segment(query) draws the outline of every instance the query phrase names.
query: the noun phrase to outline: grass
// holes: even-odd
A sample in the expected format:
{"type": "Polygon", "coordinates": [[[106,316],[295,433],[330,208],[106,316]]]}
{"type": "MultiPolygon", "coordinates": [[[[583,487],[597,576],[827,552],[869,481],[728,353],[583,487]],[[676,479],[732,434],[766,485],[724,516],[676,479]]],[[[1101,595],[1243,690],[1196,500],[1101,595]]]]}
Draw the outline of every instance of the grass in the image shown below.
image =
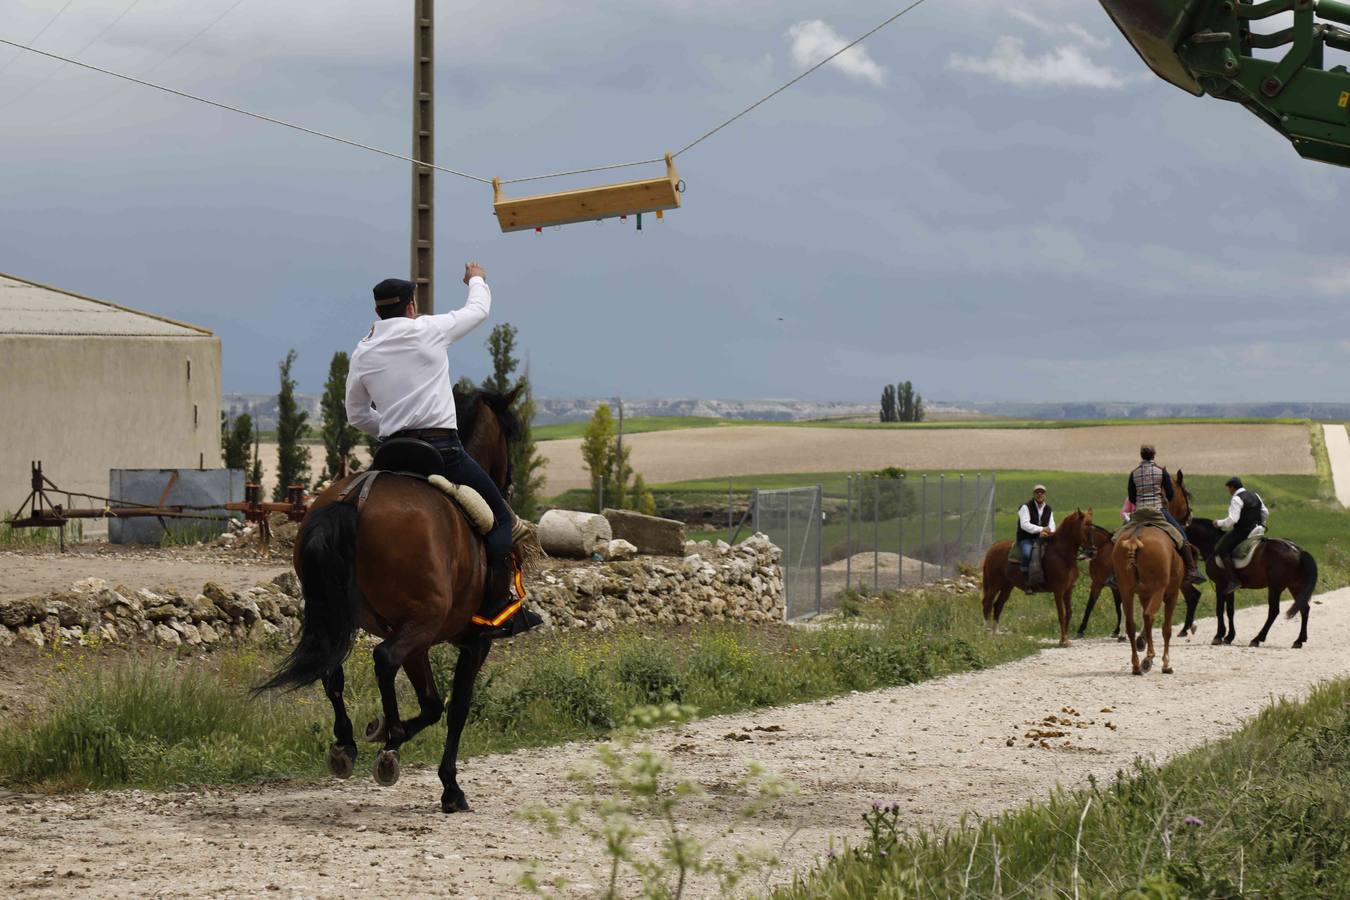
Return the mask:
{"type": "Polygon", "coordinates": [[[954,828],[907,831],[896,806],[866,812],[868,832],[865,842],[775,893],[775,898],[1044,897],[1114,897],[1157,900],[1233,897],[1350,897],[1350,679],[1320,685],[1303,704],[1278,700],[1235,734],[1157,766],[1141,763],[1106,787],[1093,781],[1087,789],[1057,792],[1050,799],[985,820],[965,820],[954,828]]]}
{"type": "MultiPolygon", "coordinates": [[[[488,661],[464,738],[465,756],[606,735],[634,706],[671,701],[692,705],[708,715],[796,702],[914,682],[948,673],[995,665],[1034,652],[1048,627],[1044,609],[1025,608],[1009,617],[1010,632],[994,640],[984,632],[977,602],[936,595],[863,604],[872,626],[808,630],[708,625],[657,634],[628,630],[602,636],[565,632],[521,641],[488,661]]],[[[0,724],[0,784],[47,791],[128,786],[158,788],[322,777],[332,725],[331,708],[318,688],[250,701],[245,694],[279,659],[280,648],[220,653],[204,660],[139,657],[112,662],[73,651],[58,651],[56,683],[49,703],[30,719],[0,724]]],[[[358,730],[380,710],[367,652],[359,650],[347,668],[346,701],[358,730]]],[[[436,764],[443,744],[445,726],[440,723],[403,748],[404,763],[436,764]]],[[[453,670],[454,650],[439,647],[433,657],[438,683],[446,690],[453,670]]],[[[401,700],[406,714],[417,707],[406,689],[401,700]]]]}
{"type": "MultiPolygon", "coordinates": [[[[0,549],[30,549],[53,548],[60,546],[60,528],[14,528],[6,523],[0,521],[0,549]]],[[[68,542],[79,542],[83,535],[83,522],[75,521],[68,524],[66,538],[68,542]]]]}

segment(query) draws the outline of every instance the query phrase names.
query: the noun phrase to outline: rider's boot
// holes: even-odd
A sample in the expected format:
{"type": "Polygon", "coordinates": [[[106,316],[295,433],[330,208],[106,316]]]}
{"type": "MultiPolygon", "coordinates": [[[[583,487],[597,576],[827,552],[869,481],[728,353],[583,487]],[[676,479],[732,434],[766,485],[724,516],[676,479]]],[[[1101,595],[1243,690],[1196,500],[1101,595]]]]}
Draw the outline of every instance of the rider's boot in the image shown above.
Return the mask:
{"type": "Polygon", "coordinates": [[[1184,544],[1181,549],[1181,555],[1186,569],[1185,576],[1185,580],[1192,585],[1203,585],[1207,580],[1203,574],[1199,573],[1193,547],[1189,544],[1184,544]]]}
{"type": "Polygon", "coordinates": [[[484,599],[479,614],[473,617],[473,622],[484,629],[483,636],[492,639],[509,638],[523,633],[541,624],[543,620],[535,613],[524,606],[522,597],[516,593],[513,560],[509,554],[497,560],[489,561],[487,582],[484,599]]]}

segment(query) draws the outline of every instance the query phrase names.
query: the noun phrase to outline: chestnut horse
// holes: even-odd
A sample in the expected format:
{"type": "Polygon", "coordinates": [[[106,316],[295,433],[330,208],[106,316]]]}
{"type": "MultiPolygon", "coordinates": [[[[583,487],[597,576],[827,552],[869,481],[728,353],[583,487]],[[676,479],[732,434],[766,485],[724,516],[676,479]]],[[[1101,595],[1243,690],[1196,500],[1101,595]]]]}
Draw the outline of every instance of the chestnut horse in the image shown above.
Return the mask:
{"type": "MultiPolygon", "coordinates": [[[[285,687],[298,688],[321,680],[335,715],[334,742],[328,754],[329,770],[340,779],[351,776],[357,754],[352,723],[345,709],[343,663],[351,651],[358,628],[383,639],[372,652],[383,713],[366,727],[365,740],[384,743],[375,762],[375,781],[388,787],[399,777],[398,747],[440,718],[443,708],[430,665],[429,650],[440,642],[459,646],[451,697],[445,709],[448,728],[439,774],[443,787],[441,810],[448,813],[470,809],[456,778],[457,753],[477,676],[491,643],[469,622],[482,603],[486,580],[486,555],[482,540],[464,512],[433,487],[412,478],[390,475],[378,478],[358,511],[354,496],[337,497],[351,476],[334,483],[317,498],[301,525],[293,559],[306,601],[300,640],[275,675],[254,691],[285,687]],[[419,713],[406,721],[399,715],[394,678],[402,667],[418,697],[419,713]]],[[[520,427],[511,409],[517,392],[506,395],[481,391],[455,397],[463,445],[505,494],[509,493],[508,441],[517,438],[520,427]]]]}
{"type": "MultiPolygon", "coordinates": [[[[1043,561],[1044,585],[1039,591],[1048,591],[1054,595],[1060,627],[1060,646],[1069,646],[1068,632],[1072,616],[1071,594],[1079,575],[1077,560],[1079,552],[1089,550],[1093,510],[1078,510],[1065,517],[1051,538],[1046,539],[1043,561]]],[[[983,610],[985,620],[996,634],[1004,605],[1014,588],[1026,589],[1026,576],[1018,565],[1009,559],[1013,541],[1004,539],[990,547],[983,561],[983,610]]]]}
{"type": "Polygon", "coordinates": [[[1287,588],[1294,600],[1286,616],[1301,615],[1301,628],[1293,648],[1301,648],[1308,639],[1307,626],[1311,598],[1317,585],[1318,569],[1315,559],[1291,541],[1271,538],[1262,540],[1255,551],[1249,564],[1236,572],[1216,564],[1213,556],[1215,547],[1222,533],[1211,519],[1195,519],[1190,530],[1193,543],[1200,549],[1206,561],[1207,573],[1216,586],[1216,609],[1218,628],[1212,644],[1231,644],[1236,636],[1234,612],[1236,590],[1266,588],[1268,592],[1268,617],[1264,626],[1249,645],[1255,647],[1264,642],[1279,610],[1279,601],[1283,591],[1287,588]],[[1226,610],[1228,625],[1226,632],[1224,626],[1226,610]]]}
{"type": "Polygon", "coordinates": [[[1154,619],[1161,607],[1164,612],[1163,636],[1164,642],[1162,673],[1171,675],[1170,643],[1174,610],[1184,576],[1185,566],[1172,538],[1159,528],[1145,526],[1135,529],[1124,529],[1116,536],[1112,553],[1113,566],[1123,601],[1133,674],[1142,675],[1151,668],[1155,653],[1152,628],[1154,619]],[[1136,593],[1140,600],[1143,614],[1144,636],[1137,636],[1134,608],[1136,593]],[[1141,665],[1138,653],[1147,644],[1147,656],[1141,665]]]}
{"type": "MultiPolygon", "coordinates": [[[[1088,570],[1090,582],[1088,598],[1082,621],[1075,636],[1083,639],[1091,615],[1103,589],[1109,587],[1113,596],[1116,622],[1111,636],[1122,642],[1127,639],[1121,632],[1123,620],[1122,600],[1118,584],[1110,581],[1114,571],[1112,556],[1114,548],[1114,534],[1103,527],[1093,524],[1090,540],[1095,549],[1088,570]]],[[[1184,581],[1180,590],[1186,602],[1187,612],[1186,622],[1177,634],[1182,637],[1195,632],[1194,615],[1202,592],[1195,586],[1184,581]]]]}

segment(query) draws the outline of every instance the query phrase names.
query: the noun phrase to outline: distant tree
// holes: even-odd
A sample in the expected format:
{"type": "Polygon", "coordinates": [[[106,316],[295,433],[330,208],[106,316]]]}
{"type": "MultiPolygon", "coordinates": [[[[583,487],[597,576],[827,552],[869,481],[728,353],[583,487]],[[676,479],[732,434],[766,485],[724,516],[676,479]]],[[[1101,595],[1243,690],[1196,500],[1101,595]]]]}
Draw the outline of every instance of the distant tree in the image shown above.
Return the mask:
{"type": "Polygon", "coordinates": [[[644,515],[656,515],[656,503],[652,492],[641,475],[637,474],[634,479],[631,491],[632,501],[631,507],[644,515]]]}
{"type": "Polygon", "coordinates": [[[502,323],[493,328],[486,342],[492,361],[493,373],[484,380],[483,388],[501,394],[506,394],[514,387],[513,374],[518,365],[518,361],[514,354],[516,342],[517,329],[509,323],[502,323]]]}
{"type": "Polygon", "coordinates": [[[897,403],[895,386],[888,384],[883,387],[881,398],[880,421],[885,423],[898,421],[897,403]]]}
{"type": "Polygon", "coordinates": [[[591,506],[598,512],[611,494],[609,482],[613,471],[613,451],[615,435],[615,424],[608,403],[600,403],[583,432],[581,448],[584,463],[590,475],[591,487],[591,506]]]}
{"type": "Polygon", "coordinates": [[[913,403],[914,392],[911,381],[900,382],[896,387],[897,401],[897,421],[906,422],[912,421],[913,403]]]}
{"type": "Polygon", "coordinates": [[[923,422],[925,415],[925,411],[923,401],[921,394],[916,393],[914,399],[914,408],[912,412],[912,417],[911,421],[916,422],[923,422]]]}
{"type": "Polygon", "coordinates": [[[350,361],[347,352],[337,351],[330,362],[330,370],[321,401],[323,420],[321,434],[326,450],[325,468],[317,480],[316,484],[338,477],[359,467],[359,463],[352,451],[362,442],[363,432],[348,423],[345,400],[350,361]]]}
{"type": "Polygon", "coordinates": [[[284,499],[288,485],[306,483],[310,476],[307,450],[302,442],[307,430],[307,412],[299,409],[295,399],[296,383],[291,374],[297,354],[293,348],[280,364],[280,391],[278,395],[278,420],[277,424],[278,456],[277,482],[274,487],[273,498],[278,501],[284,499]]]}
{"type": "Polygon", "coordinates": [[[263,476],[263,470],[260,456],[261,440],[259,424],[255,421],[253,424],[253,443],[252,447],[253,461],[248,478],[249,483],[261,485],[263,476]]]}
{"type": "Polygon", "coordinates": [[[536,410],[531,381],[527,370],[522,376],[519,383],[521,389],[516,401],[515,411],[521,426],[521,438],[510,447],[513,485],[511,503],[518,516],[532,520],[537,514],[544,481],[543,471],[547,462],[538,450],[531,427],[536,410]]]}
{"type": "Polygon", "coordinates": [[[223,439],[223,464],[226,469],[248,470],[253,448],[254,425],[250,415],[245,412],[236,416],[223,439]]]}
{"type": "Polygon", "coordinates": [[[472,394],[478,390],[478,386],[472,379],[467,376],[461,376],[454,386],[454,392],[464,395],[472,394]]]}

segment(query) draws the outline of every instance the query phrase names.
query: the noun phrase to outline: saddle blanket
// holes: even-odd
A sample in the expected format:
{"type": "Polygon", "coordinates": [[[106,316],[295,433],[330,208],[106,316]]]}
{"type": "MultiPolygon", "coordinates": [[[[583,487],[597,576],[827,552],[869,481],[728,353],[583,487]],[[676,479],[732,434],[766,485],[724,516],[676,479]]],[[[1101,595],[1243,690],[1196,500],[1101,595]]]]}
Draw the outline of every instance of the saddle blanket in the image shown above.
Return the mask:
{"type": "MultiPolygon", "coordinates": [[[[442,475],[433,474],[425,478],[427,483],[436,488],[463,510],[478,531],[485,535],[493,528],[494,516],[490,507],[480,493],[468,486],[451,482],[442,475]]],[[[384,470],[366,470],[353,479],[341,492],[340,499],[359,489],[358,508],[363,503],[377,477],[382,474],[400,475],[404,477],[421,478],[419,474],[403,472],[388,472],[384,470]]]]}
{"type": "Polygon", "coordinates": [[[1264,539],[1265,531],[1264,527],[1259,525],[1254,527],[1249,537],[1239,544],[1234,550],[1233,557],[1235,568],[1239,570],[1246,568],[1251,562],[1258,546],[1264,539]]]}
{"type": "Polygon", "coordinates": [[[1121,533],[1117,538],[1121,536],[1133,536],[1141,529],[1145,527],[1155,527],[1165,532],[1179,550],[1185,542],[1180,532],[1164,517],[1160,511],[1146,508],[1134,510],[1126,524],[1122,526],[1121,533]]]}

